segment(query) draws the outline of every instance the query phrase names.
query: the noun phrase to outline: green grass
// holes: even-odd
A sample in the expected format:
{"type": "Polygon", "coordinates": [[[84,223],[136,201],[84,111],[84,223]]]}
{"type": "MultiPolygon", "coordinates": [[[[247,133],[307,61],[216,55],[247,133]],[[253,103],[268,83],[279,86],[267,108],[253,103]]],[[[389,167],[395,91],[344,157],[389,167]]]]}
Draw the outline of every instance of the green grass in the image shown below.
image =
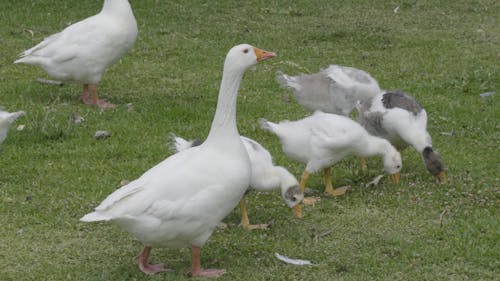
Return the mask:
{"type": "MultiPolygon", "coordinates": [[[[308,114],[294,102],[282,99],[285,92],[273,79],[278,69],[286,73],[314,72],[330,64],[350,65],[369,71],[386,89],[403,89],[417,97],[427,110],[434,147],[442,154],[447,166],[448,184],[436,185],[416,152],[405,150],[402,183],[396,186],[385,182],[373,189],[365,189],[364,184],[383,170],[380,161],[371,159],[368,174],[359,173],[357,158],[348,159],[333,168],[334,185],[353,185],[350,194],[341,198],[323,198],[314,208],[306,207],[304,220],[296,220],[280,200],[278,193],[250,195],[248,199],[251,222],[275,221],[271,230],[249,232],[233,227],[216,231],[203,249],[202,260],[203,266],[224,268],[229,272],[219,280],[496,280],[500,274],[500,249],[499,114],[500,2],[492,0],[312,1],[132,1],[139,28],[139,37],[133,50],[107,71],[100,86],[100,96],[120,105],[116,110],[102,112],[77,101],[82,87],[76,85],[44,86],[34,81],[47,75],[39,68],[12,64],[18,53],[71,23],[95,13],[101,8],[101,1],[35,1],[22,0],[0,2],[0,105],[11,111],[23,109],[28,113],[17,121],[1,148],[0,160],[0,280],[184,280],[190,265],[189,250],[154,249],[151,260],[165,263],[177,271],[150,277],[143,275],[131,261],[142,246],[119,227],[109,224],[79,223],[79,219],[119,186],[121,179],[134,179],[170,154],[164,143],[170,131],[188,138],[206,137],[213,116],[224,56],[231,46],[244,42],[277,52],[278,57],[259,65],[244,76],[238,103],[238,124],[241,133],[257,140],[270,149],[277,163],[299,176],[304,166],[284,157],[276,138],[258,129],[257,121],[261,116],[274,121],[300,118],[308,114]],[[283,264],[274,257],[274,253],[311,260],[317,265],[302,267],[283,264]],[[95,130],[109,130],[113,135],[103,142],[92,139],[95,130]],[[76,111],[86,119],[80,126],[70,123],[69,116],[76,111]],[[316,240],[314,234],[332,229],[332,234],[316,240]],[[479,93],[497,91],[494,97],[480,98],[479,93]],[[133,103],[134,111],[127,112],[127,103],[133,103]],[[20,124],[27,125],[21,132],[14,129],[20,124]],[[455,132],[452,137],[441,132],[455,132]]],[[[323,188],[321,175],[313,175],[308,185],[319,192],[323,188]]],[[[239,223],[239,215],[236,209],[224,220],[231,225],[239,223]]]]}

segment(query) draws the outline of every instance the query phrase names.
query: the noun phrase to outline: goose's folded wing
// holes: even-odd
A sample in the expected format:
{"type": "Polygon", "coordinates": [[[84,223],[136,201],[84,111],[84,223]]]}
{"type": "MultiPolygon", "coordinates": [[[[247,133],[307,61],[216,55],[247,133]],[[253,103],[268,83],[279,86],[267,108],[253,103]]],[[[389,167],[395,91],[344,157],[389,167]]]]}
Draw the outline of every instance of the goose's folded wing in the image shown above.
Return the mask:
{"type": "Polygon", "coordinates": [[[109,37],[109,33],[107,36],[103,31],[103,27],[100,21],[94,20],[98,17],[95,16],[76,23],[68,27],[62,31],[45,38],[42,42],[30,49],[25,51],[20,56],[22,58],[15,62],[29,62],[30,59],[50,59],[52,63],[61,63],[75,58],[76,57],[81,55],[95,53],[101,46],[105,42],[110,40],[104,37],[109,37]]]}
{"type": "Polygon", "coordinates": [[[61,32],[50,35],[43,40],[43,41],[31,48],[22,52],[19,56],[21,58],[32,54],[38,51],[39,50],[44,48],[49,45],[53,42],[57,40],[61,35],[61,32]]]}
{"type": "Polygon", "coordinates": [[[330,115],[318,112],[314,115],[318,117],[314,126],[311,127],[311,138],[312,146],[321,149],[321,148],[331,150],[340,149],[351,146],[353,142],[360,138],[362,138],[364,129],[356,122],[347,117],[345,117],[338,115],[330,115]]]}

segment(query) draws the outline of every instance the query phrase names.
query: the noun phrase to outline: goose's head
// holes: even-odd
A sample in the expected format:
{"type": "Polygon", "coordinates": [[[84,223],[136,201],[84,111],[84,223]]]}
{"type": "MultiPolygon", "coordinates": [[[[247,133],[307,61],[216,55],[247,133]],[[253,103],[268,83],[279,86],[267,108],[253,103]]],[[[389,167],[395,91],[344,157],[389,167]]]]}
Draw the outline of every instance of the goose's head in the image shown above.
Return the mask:
{"type": "Polygon", "coordinates": [[[432,147],[427,146],[429,147],[425,147],[422,153],[424,163],[428,171],[434,176],[435,176],[436,180],[438,183],[442,183],[446,182],[446,178],[444,170],[445,170],[444,162],[440,155],[434,151],[433,151],[432,147]]]}
{"type": "Polygon", "coordinates": [[[299,204],[303,199],[304,198],[304,194],[303,193],[300,189],[299,185],[294,185],[292,186],[287,187],[283,187],[281,188],[286,190],[282,195],[283,200],[284,200],[288,207],[292,208],[299,204]]]}
{"type": "Polygon", "coordinates": [[[234,71],[243,72],[250,67],[262,61],[272,58],[277,55],[273,52],[266,51],[252,46],[248,44],[242,44],[233,47],[228,53],[225,60],[224,68],[229,69],[234,71]]]}
{"type": "Polygon", "coordinates": [[[402,167],[402,161],[400,153],[395,149],[393,147],[383,158],[385,172],[386,172],[391,175],[392,180],[395,184],[399,183],[400,177],[400,171],[402,167]]]}
{"type": "Polygon", "coordinates": [[[280,184],[281,194],[282,198],[288,207],[292,208],[299,204],[303,199],[304,195],[299,186],[297,179],[289,172],[285,168],[278,166],[277,169],[280,176],[280,184]]]}

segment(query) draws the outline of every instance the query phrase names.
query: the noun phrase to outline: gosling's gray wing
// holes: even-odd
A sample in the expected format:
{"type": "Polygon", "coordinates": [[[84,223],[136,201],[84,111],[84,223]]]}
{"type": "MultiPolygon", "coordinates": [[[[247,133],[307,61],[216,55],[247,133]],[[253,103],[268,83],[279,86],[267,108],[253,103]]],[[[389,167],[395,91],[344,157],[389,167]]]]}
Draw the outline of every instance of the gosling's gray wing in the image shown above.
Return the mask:
{"type": "Polygon", "coordinates": [[[332,80],[321,72],[317,73],[311,74],[302,74],[295,76],[290,76],[282,73],[278,73],[277,80],[283,87],[292,89],[295,98],[300,105],[313,112],[319,110],[326,112],[332,112],[332,99],[330,91],[332,80]]]}
{"type": "Polygon", "coordinates": [[[395,91],[393,92],[388,92],[383,95],[382,99],[382,103],[385,108],[389,109],[396,108],[400,108],[408,111],[416,115],[422,111],[423,107],[419,104],[417,100],[412,97],[401,91],[395,91]]]}
{"type": "Polygon", "coordinates": [[[303,74],[295,76],[290,76],[285,74],[279,73],[277,79],[282,86],[292,89],[295,97],[298,103],[310,111],[320,110],[324,112],[348,116],[358,100],[363,101],[376,95],[381,91],[376,80],[371,75],[364,71],[355,68],[335,65],[330,65],[327,69],[322,69],[319,73],[309,74],[303,74]]]}

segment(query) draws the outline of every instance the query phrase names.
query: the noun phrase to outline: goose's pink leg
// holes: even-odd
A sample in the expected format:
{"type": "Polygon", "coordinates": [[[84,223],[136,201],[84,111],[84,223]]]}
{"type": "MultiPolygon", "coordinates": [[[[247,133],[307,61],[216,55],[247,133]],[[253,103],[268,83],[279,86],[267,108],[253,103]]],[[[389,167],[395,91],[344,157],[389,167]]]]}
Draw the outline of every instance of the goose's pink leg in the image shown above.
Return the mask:
{"type": "Polygon", "coordinates": [[[149,275],[153,275],[157,273],[169,271],[169,270],[165,268],[163,263],[155,264],[153,265],[148,263],[148,258],[150,254],[151,250],[151,246],[146,246],[141,252],[138,256],[135,257],[135,261],[138,265],[141,271],[149,275]]]}
{"type": "Polygon", "coordinates": [[[83,87],[83,92],[81,97],[79,98],[83,101],[82,102],[88,105],[96,105],[103,109],[112,109],[116,107],[117,106],[104,100],[98,98],[97,91],[97,85],[95,84],[84,84],[83,87]]]}
{"type": "Polygon", "coordinates": [[[80,95],[80,99],[83,103],[87,104],[91,104],[91,100],[89,98],[90,93],[89,92],[89,84],[83,84],[83,91],[81,97],[80,95]]]}

